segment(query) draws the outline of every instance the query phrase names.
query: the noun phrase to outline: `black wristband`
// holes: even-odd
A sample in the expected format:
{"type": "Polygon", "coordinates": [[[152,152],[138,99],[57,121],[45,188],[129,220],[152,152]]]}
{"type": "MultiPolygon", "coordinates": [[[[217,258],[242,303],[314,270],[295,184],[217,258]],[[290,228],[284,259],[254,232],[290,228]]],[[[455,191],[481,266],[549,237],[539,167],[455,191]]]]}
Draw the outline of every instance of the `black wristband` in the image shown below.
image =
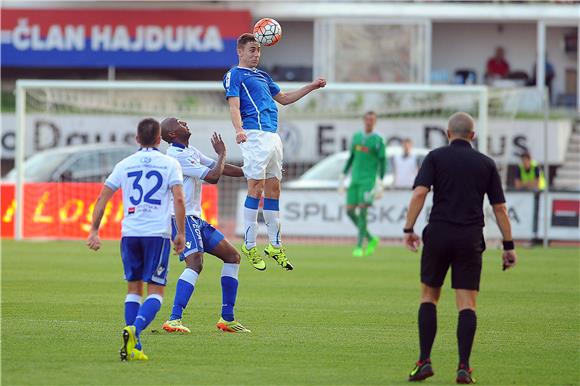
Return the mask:
{"type": "Polygon", "coordinates": [[[405,228],[403,229],[403,233],[407,233],[406,234],[410,233],[414,233],[413,227],[409,228],[405,228]]]}
{"type": "Polygon", "coordinates": [[[514,240],[505,241],[504,239],[503,244],[503,250],[513,250],[515,249],[515,245],[513,241],[514,240]]]}

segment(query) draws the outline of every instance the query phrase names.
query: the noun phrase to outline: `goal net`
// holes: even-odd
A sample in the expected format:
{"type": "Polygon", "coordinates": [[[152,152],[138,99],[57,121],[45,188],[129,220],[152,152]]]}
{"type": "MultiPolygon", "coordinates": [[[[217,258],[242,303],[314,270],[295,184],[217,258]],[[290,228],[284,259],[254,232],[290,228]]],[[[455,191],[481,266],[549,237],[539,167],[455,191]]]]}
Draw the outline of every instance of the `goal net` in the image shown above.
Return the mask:
{"type": "MultiPolygon", "coordinates": [[[[16,129],[15,151],[2,157],[14,157],[17,166],[10,179],[15,185],[3,184],[3,234],[13,233],[17,238],[86,238],[95,199],[104,179],[118,160],[137,149],[135,138],[137,123],[146,116],[161,119],[173,116],[186,120],[192,134],[189,142],[211,158],[215,156],[209,138],[214,131],[221,134],[228,149],[227,163],[242,165],[241,151],[236,144],[222,85],[217,82],[41,81],[25,80],[17,83],[17,112],[9,124],[16,129]]],[[[284,145],[284,177],[281,203],[283,233],[290,237],[352,237],[356,231],[348,222],[343,209],[344,198],[336,194],[337,178],[345,159],[344,155],[353,134],[363,129],[363,114],[368,111],[376,112],[378,119],[376,130],[387,142],[387,157],[397,153],[403,140],[409,137],[419,155],[446,143],[445,130],[448,117],[457,110],[471,113],[477,124],[477,149],[493,156],[501,169],[506,171],[516,145],[510,133],[519,114],[540,111],[542,99],[534,89],[489,90],[482,86],[457,86],[330,84],[292,105],[280,107],[280,132],[284,145]]],[[[240,210],[246,184],[244,179],[223,177],[218,186],[204,186],[204,217],[218,226],[231,237],[240,231],[240,210]]],[[[370,216],[371,228],[385,229],[381,235],[388,238],[392,229],[399,230],[409,192],[390,190],[370,216]]],[[[122,208],[118,194],[107,209],[102,237],[118,238],[122,208]]],[[[297,89],[301,84],[280,83],[282,90],[297,89]]]]}

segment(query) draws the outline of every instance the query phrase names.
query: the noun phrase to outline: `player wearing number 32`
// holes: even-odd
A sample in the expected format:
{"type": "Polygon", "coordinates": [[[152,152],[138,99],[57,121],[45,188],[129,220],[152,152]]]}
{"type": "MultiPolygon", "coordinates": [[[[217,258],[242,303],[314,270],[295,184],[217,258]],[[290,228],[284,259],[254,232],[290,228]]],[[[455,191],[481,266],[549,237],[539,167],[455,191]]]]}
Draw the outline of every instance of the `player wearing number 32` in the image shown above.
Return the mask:
{"type": "Polygon", "coordinates": [[[148,360],[141,347],[140,333],[152,322],[160,308],[167,279],[171,229],[171,212],[170,207],[172,195],[177,230],[173,243],[175,252],[179,254],[184,250],[185,238],[185,206],[182,169],[177,160],[158,151],[157,147],[160,143],[160,123],[153,119],[145,119],[138,124],[137,139],[141,147],[138,151],[119,162],[106,180],[94,207],[91,229],[87,241],[87,246],[93,250],[98,250],[101,245],[98,233],[107,204],[117,189],[122,190],[124,216],[122,222],[121,254],[125,279],[129,283],[125,304],[125,319],[126,327],[122,330],[123,345],[120,351],[121,360],[148,360]],[[141,303],[143,282],[147,282],[148,297],[141,303]]]}
{"type": "Polygon", "coordinates": [[[286,255],[281,243],[279,213],[280,181],[282,177],[282,163],[283,153],[281,140],[278,134],[278,110],[275,102],[285,105],[293,103],[315,90],[326,86],[326,79],[320,78],[297,90],[289,92],[282,92],[279,87],[266,72],[257,69],[261,53],[261,47],[252,34],[247,33],[240,36],[237,41],[237,53],[239,57],[239,65],[229,70],[224,77],[223,84],[228,102],[232,122],[236,132],[236,142],[240,145],[244,161],[243,170],[248,186],[248,192],[244,206],[244,243],[241,249],[255,269],[263,270],[267,267],[256,247],[258,208],[260,200],[264,192],[263,212],[270,243],[264,252],[275,260],[279,265],[288,270],[294,269],[286,255]]]}

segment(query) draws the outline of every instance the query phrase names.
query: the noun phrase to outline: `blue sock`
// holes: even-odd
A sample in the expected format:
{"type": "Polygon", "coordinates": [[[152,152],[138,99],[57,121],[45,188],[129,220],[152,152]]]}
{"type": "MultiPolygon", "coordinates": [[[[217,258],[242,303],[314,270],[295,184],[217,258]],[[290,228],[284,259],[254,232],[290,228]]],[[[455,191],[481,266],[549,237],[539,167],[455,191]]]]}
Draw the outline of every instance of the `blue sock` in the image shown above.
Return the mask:
{"type": "Polygon", "coordinates": [[[134,324],[138,312],[140,307],[142,297],[137,294],[128,293],[126,297],[124,306],[125,316],[125,325],[130,326],[134,324]]]}
{"type": "Polygon", "coordinates": [[[173,305],[172,312],[169,319],[172,320],[181,319],[183,311],[186,307],[194,291],[194,288],[199,274],[190,268],[186,268],[181,275],[177,283],[175,296],[173,305]]]}
{"type": "Polygon", "coordinates": [[[229,321],[234,321],[234,308],[237,294],[238,282],[239,264],[224,263],[222,270],[221,282],[222,290],[222,310],[221,315],[224,320],[229,321]]]}
{"type": "MultiPolygon", "coordinates": [[[[138,338],[140,334],[154,319],[161,306],[162,302],[162,296],[155,294],[150,294],[145,300],[141,306],[135,321],[134,325],[136,329],[136,334],[138,338]]],[[[136,349],[141,349],[141,344],[139,339],[136,349]]]]}

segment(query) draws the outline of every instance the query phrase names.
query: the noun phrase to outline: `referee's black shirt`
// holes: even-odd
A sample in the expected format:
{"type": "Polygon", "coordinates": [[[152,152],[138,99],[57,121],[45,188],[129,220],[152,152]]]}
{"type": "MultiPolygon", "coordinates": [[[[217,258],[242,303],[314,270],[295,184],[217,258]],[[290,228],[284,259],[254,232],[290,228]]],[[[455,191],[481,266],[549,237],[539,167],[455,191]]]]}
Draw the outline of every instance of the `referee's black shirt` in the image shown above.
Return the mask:
{"type": "Polygon", "coordinates": [[[417,186],[433,187],[433,205],[428,222],[444,222],[459,225],[484,227],[483,202],[484,194],[487,194],[491,205],[505,202],[501,181],[495,163],[492,159],[472,148],[470,142],[460,139],[455,139],[449,145],[431,151],[424,160],[415,180],[413,188],[417,186]]]}

